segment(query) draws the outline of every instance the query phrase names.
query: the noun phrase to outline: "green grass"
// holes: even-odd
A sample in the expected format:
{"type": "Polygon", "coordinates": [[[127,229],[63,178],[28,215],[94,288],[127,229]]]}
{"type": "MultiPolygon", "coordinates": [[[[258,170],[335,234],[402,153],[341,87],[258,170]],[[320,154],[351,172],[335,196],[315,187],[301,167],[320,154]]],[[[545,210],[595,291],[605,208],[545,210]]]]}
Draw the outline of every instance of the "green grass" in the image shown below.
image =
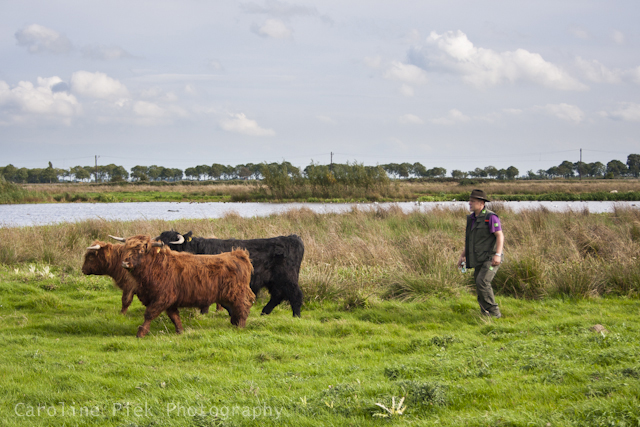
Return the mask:
{"type": "Polygon", "coordinates": [[[41,264],[0,267],[0,425],[51,426],[90,425],[123,426],[238,426],[326,425],[565,426],[631,426],[640,423],[640,300],[621,298],[524,300],[498,296],[504,318],[496,321],[480,317],[474,295],[463,292],[457,296],[432,297],[420,302],[369,300],[365,308],[346,309],[343,302],[307,298],[301,319],[292,319],[289,307],[281,304],[270,316],[258,316],[267,296],[263,293],[252,310],[245,330],[232,327],[224,313],[200,314],[189,308],[181,312],[186,332],[178,337],[166,315],[155,320],[147,338],[134,338],[145,308],[136,300],[125,317],[119,314],[120,296],[107,277],[87,277],[41,264]],[[377,403],[390,408],[404,396],[404,412],[389,419],[375,415],[386,413],[377,403]],[[590,327],[602,323],[609,332],[591,332],[590,327]]]}

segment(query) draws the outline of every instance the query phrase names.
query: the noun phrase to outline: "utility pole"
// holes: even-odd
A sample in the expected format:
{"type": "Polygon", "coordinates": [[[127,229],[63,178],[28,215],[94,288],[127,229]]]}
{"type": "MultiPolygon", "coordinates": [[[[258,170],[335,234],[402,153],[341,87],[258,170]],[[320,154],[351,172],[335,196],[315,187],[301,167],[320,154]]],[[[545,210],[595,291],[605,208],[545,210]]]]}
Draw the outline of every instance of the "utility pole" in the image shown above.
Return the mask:
{"type": "Polygon", "coordinates": [[[96,155],[95,158],[95,173],[94,171],[95,177],[95,181],[97,184],[98,180],[98,170],[97,159],[101,156],[96,155]]]}
{"type": "Polygon", "coordinates": [[[330,170],[332,173],[333,161],[333,152],[331,152],[330,155],[331,156],[330,159],[331,157],[330,164],[330,170]]]}
{"type": "Polygon", "coordinates": [[[580,180],[582,180],[582,148],[580,148],[580,155],[579,172],[580,180]]]}

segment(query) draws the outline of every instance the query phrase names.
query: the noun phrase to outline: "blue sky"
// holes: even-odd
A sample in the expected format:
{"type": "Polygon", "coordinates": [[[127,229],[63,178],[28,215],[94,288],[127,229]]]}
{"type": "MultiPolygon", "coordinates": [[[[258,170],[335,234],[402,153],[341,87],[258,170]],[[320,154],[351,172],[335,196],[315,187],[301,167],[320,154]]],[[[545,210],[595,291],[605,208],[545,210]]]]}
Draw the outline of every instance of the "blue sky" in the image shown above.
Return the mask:
{"type": "Polygon", "coordinates": [[[577,161],[582,147],[584,162],[622,160],[630,153],[640,153],[640,4],[636,1],[333,1],[109,1],[3,1],[0,7],[0,164],[21,167],[46,167],[48,161],[61,168],[93,164],[97,154],[100,164],[149,165],[183,168],[200,164],[232,164],[288,161],[303,168],[313,161],[327,164],[333,151],[335,162],[357,162],[369,165],[407,162],[465,170],[491,165],[501,168],[514,165],[521,171],[547,169],[565,160],[577,161]]]}

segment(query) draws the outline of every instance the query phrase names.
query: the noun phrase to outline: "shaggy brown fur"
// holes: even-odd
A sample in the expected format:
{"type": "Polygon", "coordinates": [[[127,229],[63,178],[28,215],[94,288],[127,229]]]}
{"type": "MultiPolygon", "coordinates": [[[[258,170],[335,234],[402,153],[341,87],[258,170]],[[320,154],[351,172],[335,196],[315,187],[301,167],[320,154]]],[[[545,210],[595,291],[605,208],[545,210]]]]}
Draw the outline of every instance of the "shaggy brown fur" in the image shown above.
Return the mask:
{"type": "Polygon", "coordinates": [[[82,271],[84,275],[107,275],[111,277],[117,287],[123,291],[122,298],[122,306],[121,313],[125,314],[133,299],[138,284],[128,271],[122,267],[122,254],[124,249],[124,245],[116,245],[95,240],[91,246],[99,245],[100,249],[86,249],[82,271]]]}
{"type": "Polygon", "coordinates": [[[244,327],[255,297],[249,286],[251,275],[253,268],[246,250],[237,250],[217,255],[196,255],[171,251],[168,247],[155,247],[162,242],[154,242],[150,236],[140,235],[126,239],[122,266],[128,269],[139,284],[137,291],[138,298],[146,307],[144,323],[138,329],[137,337],[141,338],[148,333],[151,321],[165,310],[175,326],[177,333],[181,333],[183,329],[178,310],[179,307],[200,307],[217,302],[229,311],[232,325],[244,327]]]}

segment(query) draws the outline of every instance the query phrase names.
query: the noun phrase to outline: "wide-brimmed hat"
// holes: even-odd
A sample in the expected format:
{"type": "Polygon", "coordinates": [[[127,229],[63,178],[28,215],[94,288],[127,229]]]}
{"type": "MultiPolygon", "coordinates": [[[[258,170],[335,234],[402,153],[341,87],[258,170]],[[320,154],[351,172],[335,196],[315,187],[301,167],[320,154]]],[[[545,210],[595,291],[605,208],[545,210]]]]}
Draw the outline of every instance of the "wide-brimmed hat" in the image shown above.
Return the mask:
{"type": "Polygon", "coordinates": [[[471,193],[470,198],[474,198],[482,200],[487,202],[491,202],[490,201],[487,197],[486,193],[482,190],[478,189],[474,189],[471,193]]]}

